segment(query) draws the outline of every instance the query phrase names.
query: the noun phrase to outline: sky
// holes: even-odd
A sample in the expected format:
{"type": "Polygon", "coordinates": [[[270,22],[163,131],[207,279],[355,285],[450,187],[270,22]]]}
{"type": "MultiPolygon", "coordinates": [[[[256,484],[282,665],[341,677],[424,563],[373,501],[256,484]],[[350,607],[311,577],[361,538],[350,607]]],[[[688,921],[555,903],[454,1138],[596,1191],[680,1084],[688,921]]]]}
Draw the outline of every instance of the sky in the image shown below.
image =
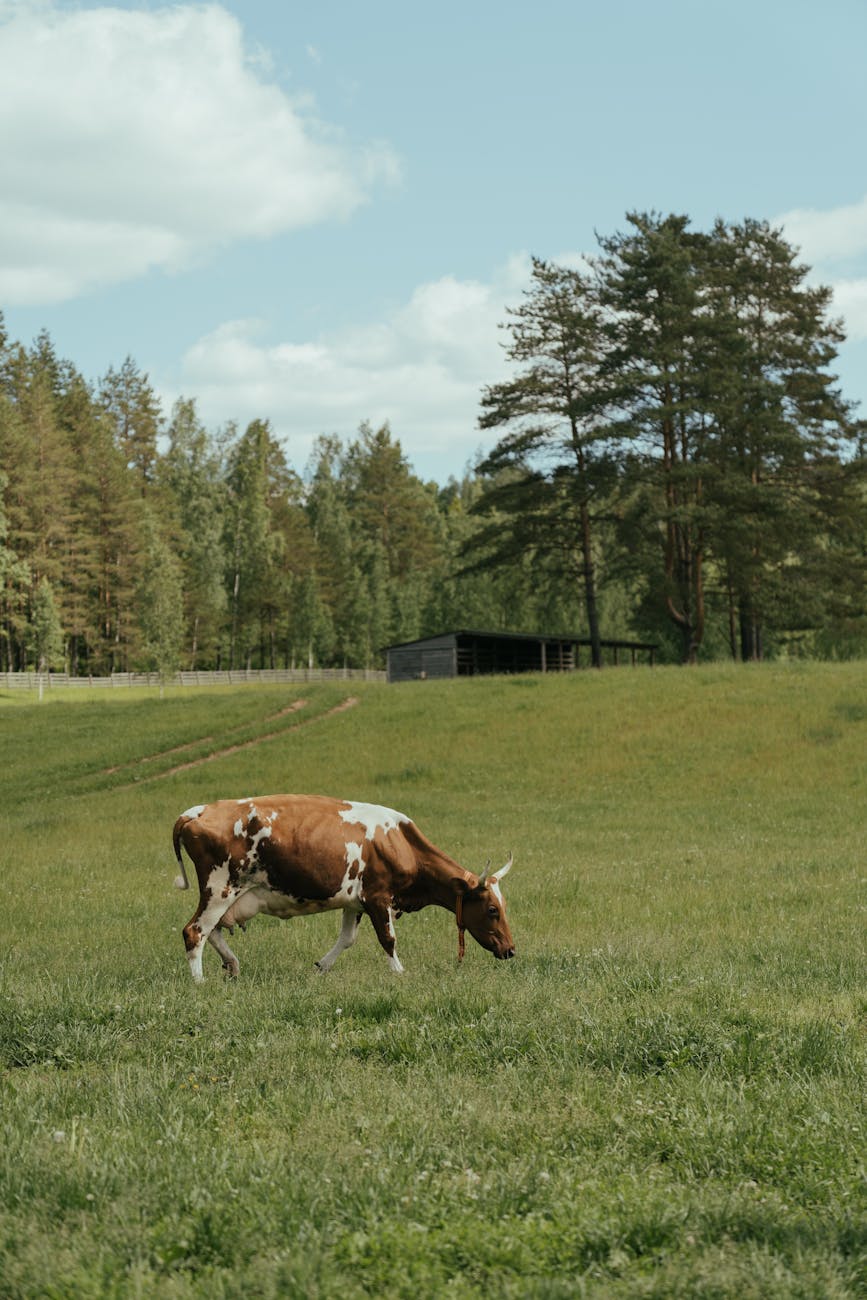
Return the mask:
{"type": "Polygon", "coordinates": [[[531,256],[564,261],[594,251],[597,237],[623,229],[628,210],[687,213],[696,229],[753,216],[780,225],[820,283],[830,284],[848,336],[837,365],[843,391],[867,415],[867,89],[867,4],[862,0],[606,0],[443,0],[421,7],[394,0],[230,0],[211,4],[73,3],[68,0],[0,0],[0,306],[9,336],[26,344],[46,328],[59,352],[93,382],[130,356],[150,378],[168,412],[179,397],[193,398],[208,428],[266,418],[300,473],[320,433],[352,439],[362,421],[388,422],[418,474],[442,483],[463,473],[496,438],[478,428],[480,390],[509,374],[500,326],[527,286],[531,256]]]}

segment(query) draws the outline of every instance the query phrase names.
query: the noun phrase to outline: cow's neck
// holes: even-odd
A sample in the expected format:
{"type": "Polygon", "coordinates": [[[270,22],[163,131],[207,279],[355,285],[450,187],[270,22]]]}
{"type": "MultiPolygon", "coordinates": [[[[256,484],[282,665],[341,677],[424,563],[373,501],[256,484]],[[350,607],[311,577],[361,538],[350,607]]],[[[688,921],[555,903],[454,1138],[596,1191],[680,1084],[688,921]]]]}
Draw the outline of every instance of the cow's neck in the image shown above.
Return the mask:
{"type": "Polygon", "coordinates": [[[404,911],[412,911],[431,904],[440,906],[455,913],[457,895],[453,882],[457,879],[465,880],[469,884],[474,883],[471,874],[462,868],[445,854],[426,853],[417,856],[415,877],[412,883],[401,895],[398,901],[404,911]]]}

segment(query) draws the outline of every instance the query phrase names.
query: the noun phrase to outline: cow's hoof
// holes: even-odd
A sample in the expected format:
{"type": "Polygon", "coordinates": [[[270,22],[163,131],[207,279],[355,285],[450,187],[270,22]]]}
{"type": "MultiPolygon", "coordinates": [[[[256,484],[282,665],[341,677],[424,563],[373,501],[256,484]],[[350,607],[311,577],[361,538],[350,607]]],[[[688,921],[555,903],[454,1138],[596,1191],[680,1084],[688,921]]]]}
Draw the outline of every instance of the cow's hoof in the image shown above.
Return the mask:
{"type": "Polygon", "coordinates": [[[314,966],[315,970],[321,975],[326,975],[331,967],[324,965],[319,961],[315,961],[314,966]]]}
{"type": "Polygon", "coordinates": [[[233,979],[238,977],[239,972],[239,964],[236,962],[232,963],[228,962],[223,962],[223,970],[227,978],[233,979]]]}

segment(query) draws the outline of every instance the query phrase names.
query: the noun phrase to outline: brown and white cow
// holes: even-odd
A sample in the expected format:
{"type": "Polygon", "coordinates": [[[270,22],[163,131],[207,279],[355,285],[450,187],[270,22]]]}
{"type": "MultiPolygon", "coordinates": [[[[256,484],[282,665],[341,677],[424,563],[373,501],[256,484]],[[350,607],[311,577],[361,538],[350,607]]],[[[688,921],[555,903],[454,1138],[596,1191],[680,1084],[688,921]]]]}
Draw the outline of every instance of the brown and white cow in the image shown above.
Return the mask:
{"type": "Polygon", "coordinates": [[[435,903],[456,914],[462,954],[464,928],[499,960],[515,954],[499,883],[512,865],[512,858],[496,873],[471,874],[427,840],[410,818],[387,807],[320,796],[280,795],[217,802],[188,809],[174,824],[173,843],[182,874],[174,882],[181,890],[189,887],[181,851],[182,844],[195,865],[200,891],[198,908],[182,931],[193,978],[201,982],[204,942],[213,944],[230,975],[237,975],[240,965],[219,930],[241,925],[259,912],[285,918],[343,909],[343,923],[335,946],[315,964],[320,972],[327,973],[343,950],[354,944],[362,916],[368,914],[393,972],[404,971],[395,951],[394,917],[435,903]]]}

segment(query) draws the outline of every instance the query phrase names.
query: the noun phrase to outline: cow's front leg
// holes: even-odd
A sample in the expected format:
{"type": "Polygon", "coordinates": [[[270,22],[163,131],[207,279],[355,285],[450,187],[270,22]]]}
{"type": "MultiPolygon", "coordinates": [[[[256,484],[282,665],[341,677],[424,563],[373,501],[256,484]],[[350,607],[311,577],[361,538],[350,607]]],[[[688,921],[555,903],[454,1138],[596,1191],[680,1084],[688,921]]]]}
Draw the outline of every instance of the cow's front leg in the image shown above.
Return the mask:
{"type": "Polygon", "coordinates": [[[331,950],[315,963],[316,968],[323,974],[330,970],[341,953],[353,945],[357,938],[359,927],[363,914],[349,909],[344,909],[341,928],[336,942],[331,950]]]}
{"type": "Polygon", "coordinates": [[[368,901],[366,906],[378,939],[388,958],[391,971],[399,974],[404,972],[404,968],[396,954],[395,949],[396,945],[394,927],[394,911],[392,907],[378,904],[368,901]]]}

